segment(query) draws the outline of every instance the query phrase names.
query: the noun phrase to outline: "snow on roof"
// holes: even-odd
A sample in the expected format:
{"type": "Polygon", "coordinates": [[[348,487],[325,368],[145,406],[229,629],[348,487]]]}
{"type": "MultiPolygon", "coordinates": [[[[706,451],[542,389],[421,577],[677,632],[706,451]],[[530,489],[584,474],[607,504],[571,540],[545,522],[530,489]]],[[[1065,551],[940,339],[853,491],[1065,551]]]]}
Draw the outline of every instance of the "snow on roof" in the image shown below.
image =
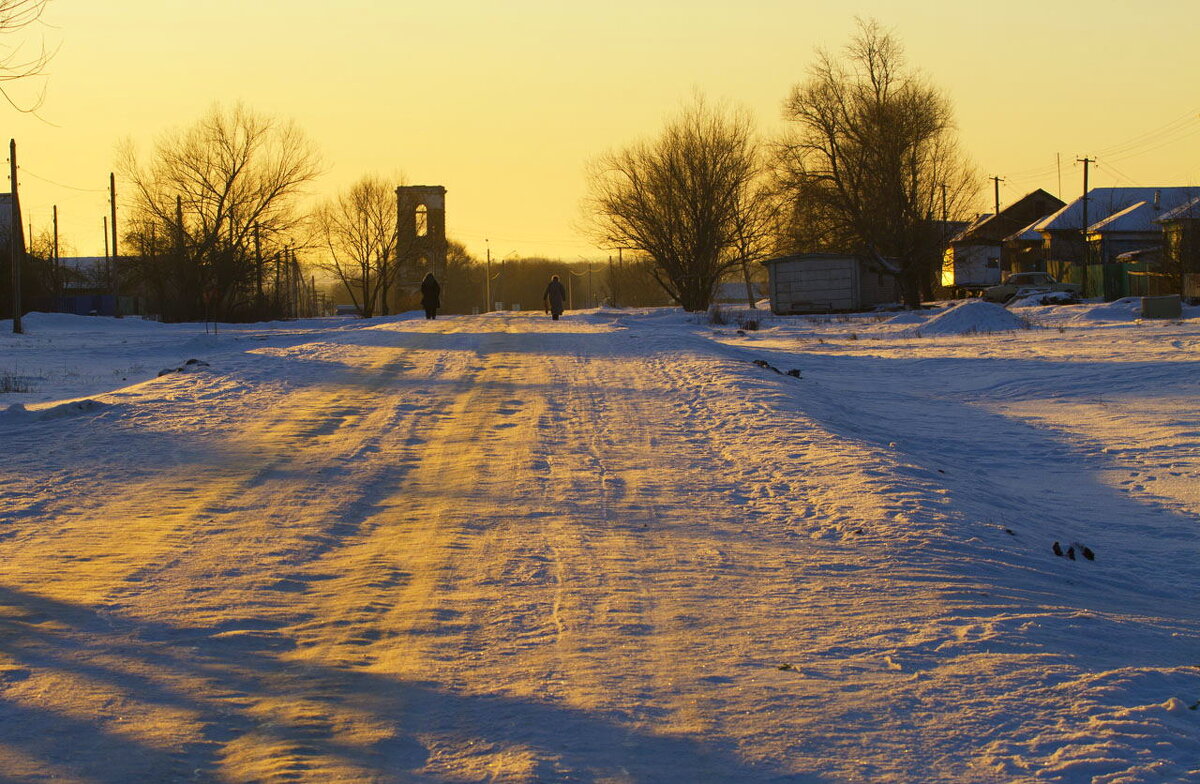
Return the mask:
{"type": "Polygon", "coordinates": [[[1200,218],[1200,195],[1189,200],[1177,207],[1167,211],[1157,218],[1157,222],[1182,219],[1196,219],[1200,218]]]}
{"type": "Polygon", "coordinates": [[[1151,220],[1159,214],[1151,202],[1141,201],[1115,213],[1095,223],[1089,228],[1089,232],[1125,232],[1152,231],[1156,229],[1151,220]]]}
{"type": "Polygon", "coordinates": [[[1042,240],[1042,235],[1034,228],[1040,220],[1005,238],[1004,242],[1013,241],[1038,241],[1042,240]]]}
{"type": "Polygon", "coordinates": [[[976,218],[968,223],[961,231],[951,238],[950,242],[956,242],[960,241],[981,226],[989,221],[994,217],[994,213],[980,213],[976,218]]]}
{"type": "MultiPolygon", "coordinates": [[[[1160,209],[1170,210],[1200,195],[1200,189],[1192,187],[1118,187],[1114,188],[1094,188],[1087,192],[1087,216],[1091,226],[1140,202],[1159,203],[1160,209]]],[[[1034,225],[1034,229],[1039,232],[1072,230],[1079,231],[1082,227],[1084,201],[1081,197],[1034,225]]]]}

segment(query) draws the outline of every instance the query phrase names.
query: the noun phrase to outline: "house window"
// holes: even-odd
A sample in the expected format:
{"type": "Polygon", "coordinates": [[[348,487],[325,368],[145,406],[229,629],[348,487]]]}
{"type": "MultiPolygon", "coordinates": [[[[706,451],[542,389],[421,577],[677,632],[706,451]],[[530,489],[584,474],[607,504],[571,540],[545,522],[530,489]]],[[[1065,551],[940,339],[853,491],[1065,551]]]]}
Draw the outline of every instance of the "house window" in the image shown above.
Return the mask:
{"type": "Polygon", "coordinates": [[[427,236],[428,232],[428,212],[426,206],[422,204],[417,206],[415,213],[415,232],[416,236],[421,237],[427,236]]]}

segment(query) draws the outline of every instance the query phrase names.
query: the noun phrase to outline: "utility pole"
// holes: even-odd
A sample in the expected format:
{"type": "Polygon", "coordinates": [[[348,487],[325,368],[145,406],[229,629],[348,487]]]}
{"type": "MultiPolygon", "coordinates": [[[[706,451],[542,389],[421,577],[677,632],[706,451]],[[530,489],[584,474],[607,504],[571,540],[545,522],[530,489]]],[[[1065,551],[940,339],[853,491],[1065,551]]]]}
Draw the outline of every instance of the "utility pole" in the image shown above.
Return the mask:
{"type": "Polygon", "coordinates": [[[1089,164],[1094,163],[1096,160],[1085,156],[1082,158],[1077,158],[1077,162],[1083,163],[1084,167],[1083,172],[1083,187],[1081,229],[1081,234],[1083,241],[1083,258],[1085,265],[1088,261],[1090,256],[1088,245],[1088,240],[1087,233],[1089,226],[1088,216],[1089,164]]]}
{"type": "Polygon", "coordinates": [[[9,233],[12,291],[12,330],[14,334],[23,334],[21,292],[21,265],[23,254],[20,247],[21,233],[19,223],[19,208],[16,149],[15,139],[10,139],[10,224],[9,233]]]}
{"type": "Polygon", "coordinates": [[[491,279],[490,266],[491,262],[490,247],[489,241],[485,239],[486,253],[485,282],[485,302],[484,313],[491,312],[492,308],[491,289],[491,279]]]}
{"type": "Polygon", "coordinates": [[[110,171],[110,199],[112,246],[112,283],[114,299],[114,314],[117,319],[122,317],[120,301],[120,279],[118,245],[117,211],[115,185],[115,174],[110,171]]]}
{"type": "Polygon", "coordinates": [[[999,187],[1001,182],[1005,181],[1004,178],[997,176],[990,177],[994,184],[994,215],[998,216],[1000,211],[1000,200],[999,187]]]}
{"type": "Polygon", "coordinates": [[[58,222],[57,205],[52,205],[53,232],[53,261],[54,277],[57,284],[58,292],[58,296],[62,296],[62,272],[59,255],[59,241],[58,222]]]}
{"type": "Polygon", "coordinates": [[[258,318],[264,317],[261,312],[263,303],[262,257],[261,252],[260,231],[259,224],[255,222],[254,231],[255,265],[256,291],[255,306],[258,318]]]}

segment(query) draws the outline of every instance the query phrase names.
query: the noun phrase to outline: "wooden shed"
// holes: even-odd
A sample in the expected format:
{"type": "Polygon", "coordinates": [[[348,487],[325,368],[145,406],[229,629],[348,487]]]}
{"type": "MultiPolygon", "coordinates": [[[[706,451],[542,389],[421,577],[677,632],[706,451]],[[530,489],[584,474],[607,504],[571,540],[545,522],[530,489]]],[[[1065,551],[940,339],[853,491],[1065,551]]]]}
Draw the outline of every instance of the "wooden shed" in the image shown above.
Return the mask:
{"type": "Polygon", "coordinates": [[[853,255],[825,253],[806,253],[770,259],[763,261],[769,272],[768,288],[772,311],[778,315],[792,314],[859,311],[902,301],[895,268],[887,260],[864,258],[853,255]]]}

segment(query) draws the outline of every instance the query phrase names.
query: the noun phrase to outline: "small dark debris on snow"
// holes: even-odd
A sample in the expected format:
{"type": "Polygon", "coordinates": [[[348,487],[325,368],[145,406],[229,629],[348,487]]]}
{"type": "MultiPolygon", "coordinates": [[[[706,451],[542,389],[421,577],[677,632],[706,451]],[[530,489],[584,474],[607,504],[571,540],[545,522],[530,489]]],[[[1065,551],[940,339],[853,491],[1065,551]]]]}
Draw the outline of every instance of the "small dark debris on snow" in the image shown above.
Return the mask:
{"type": "Polygon", "coordinates": [[[794,368],[787,371],[786,375],[796,378],[801,378],[801,370],[794,368]]]}
{"type": "Polygon", "coordinates": [[[1055,555],[1061,557],[1066,557],[1071,560],[1077,560],[1076,555],[1077,551],[1086,560],[1091,561],[1095,561],[1095,553],[1091,548],[1078,542],[1074,542],[1069,545],[1065,552],[1059,542],[1055,541],[1053,544],[1052,549],[1055,555]]]}
{"type": "Polygon", "coordinates": [[[195,358],[192,358],[185,361],[182,365],[171,368],[165,368],[159,371],[158,376],[160,377],[169,374],[179,372],[185,372],[203,367],[210,367],[209,363],[195,358]]]}
{"type": "Polygon", "coordinates": [[[759,359],[755,359],[752,363],[762,368],[771,370],[778,374],[782,374],[782,371],[772,365],[765,360],[759,359]]]}
{"type": "Polygon", "coordinates": [[[1005,533],[1012,536],[1016,536],[1016,533],[1011,529],[1009,528],[1005,528],[1003,529],[1005,533]]]}
{"type": "Polygon", "coordinates": [[[795,669],[793,665],[788,663],[778,665],[777,669],[781,671],[790,671],[795,669]]]}

